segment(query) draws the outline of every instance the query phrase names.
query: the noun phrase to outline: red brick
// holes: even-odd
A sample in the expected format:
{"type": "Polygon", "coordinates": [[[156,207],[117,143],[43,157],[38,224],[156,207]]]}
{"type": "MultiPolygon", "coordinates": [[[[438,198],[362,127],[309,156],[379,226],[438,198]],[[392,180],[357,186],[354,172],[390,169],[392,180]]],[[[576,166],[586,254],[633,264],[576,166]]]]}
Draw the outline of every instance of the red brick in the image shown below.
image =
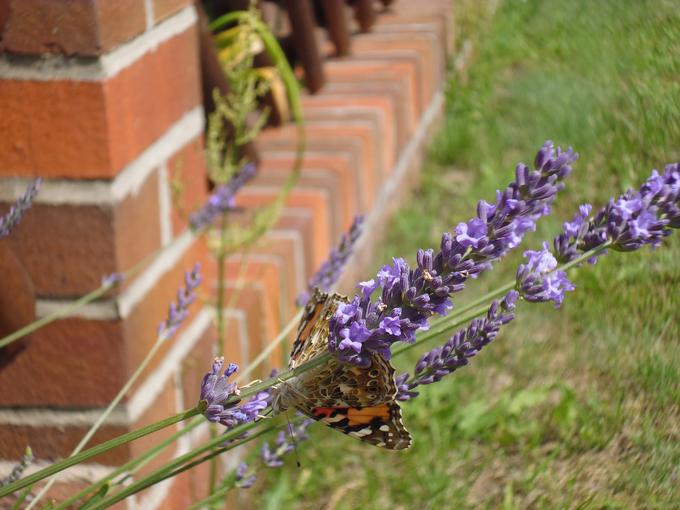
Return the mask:
{"type": "Polygon", "coordinates": [[[144,31],[146,22],[144,2],[137,0],[5,0],[4,4],[7,11],[7,17],[4,27],[0,23],[0,48],[11,53],[28,54],[61,53],[59,54],[90,56],[102,54],[144,31]]]}
{"type": "Polygon", "coordinates": [[[113,177],[138,156],[186,113],[200,103],[195,27],[166,41],[106,81],[82,82],[63,80],[36,81],[24,80],[0,80],[0,94],[3,98],[3,114],[0,118],[0,175],[33,175],[38,171],[46,178],[108,179],[113,177]]]}
{"type": "Polygon", "coordinates": [[[105,406],[118,392],[126,375],[127,366],[120,322],[99,321],[71,318],[54,322],[34,332],[28,338],[27,347],[16,355],[13,360],[0,371],[0,407],[62,407],[81,408],[105,406]]]}
{"type": "Polygon", "coordinates": [[[153,173],[140,188],[137,194],[128,196],[113,207],[105,205],[61,205],[35,204],[22,221],[22,227],[6,240],[21,260],[31,278],[39,296],[68,298],[89,292],[99,286],[103,276],[114,272],[128,269],[161,247],[160,233],[157,174],[153,173]]]}
{"type": "Polygon", "coordinates": [[[253,260],[249,259],[247,254],[243,254],[245,266],[242,272],[242,261],[237,257],[226,260],[225,271],[225,283],[228,290],[225,302],[229,306],[232,295],[236,304],[241,289],[252,288],[262,294],[260,321],[263,335],[259,339],[250,337],[251,347],[251,359],[265,347],[279,332],[284,324],[280,304],[280,295],[281,281],[279,273],[280,267],[273,261],[253,260]]]}
{"type": "Polygon", "coordinates": [[[375,131],[383,149],[383,156],[384,166],[387,171],[393,167],[395,158],[397,154],[397,127],[394,120],[394,107],[389,98],[385,97],[357,97],[351,98],[322,93],[314,96],[305,96],[302,100],[305,118],[312,120],[327,119],[342,120],[359,119],[371,122],[374,126],[375,131]]]}
{"type": "MultiPolygon", "coordinates": [[[[336,174],[320,169],[309,171],[303,168],[300,176],[296,185],[296,191],[318,191],[324,194],[327,200],[329,223],[329,233],[331,239],[338,237],[342,231],[343,218],[352,214],[347,210],[340,191],[340,183],[336,174]]],[[[255,187],[270,187],[283,185],[287,178],[290,167],[281,171],[281,166],[272,168],[270,164],[263,162],[259,167],[257,176],[248,183],[255,187]]]]}
{"type": "Polygon", "coordinates": [[[420,101],[417,84],[418,80],[417,70],[412,62],[399,60],[393,61],[380,59],[370,60],[353,59],[342,62],[328,62],[325,67],[328,83],[346,82],[353,83],[372,83],[376,82],[381,84],[388,83],[400,83],[406,92],[406,100],[410,110],[410,118],[418,120],[420,112],[420,101]]]}
{"type": "MultiPolygon", "coordinates": [[[[53,461],[63,458],[68,457],[88,431],[90,426],[49,426],[38,423],[34,426],[24,425],[10,425],[0,423],[0,450],[4,460],[21,458],[27,445],[31,446],[34,456],[41,461],[53,461]]],[[[123,446],[112,450],[93,458],[90,462],[107,465],[118,465],[126,462],[131,457],[128,446],[123,446]]],[[[91,440],[90,445],[96,445],[129,431],[128,427],[117,425],[103,425],[91,440]]]]}
{"type": "Polygon", "coordinates": [[[171,189],[176,185],[180,187],[177,203],[172,204],[171,220],[173,236],[177,236],[188,227],[188,215],[206,203],[208,194],[207,180],[205,172],[204,145],[201,137],[188,144],[174,155],[167,163],[167,176],[171,189]]]}
{"type": "MultiPolygon", "coordinates": [[[[311,213],[313,224],[313,244],[312,261],[313,267],[320,265],[327,256],[330,245],[329,227],[330,222],[325,193],[311,190],[295,190],[291,192],[286,202],[286,207],[307,209],[311,213]]],[[[237,206],[250,208],[261,207],[272,202],[280,191],[276,188],[245,186],[236,197],[237,206]]]]}
{"type": "Polygon", "coordinates": [[[454,45],[454,10],[452,2],[448,0],[420,1],[416,4],[405,0],[399,0],[391,11],[381,16],[374,29],[376,31],[380,31],[384,28],[391,29],[391,25],[396,25],[401,32],[408,29],[402,27],[413,26],[434,25],[439,41],[449,57],[453,55],[454,45]]]}
{"type": "MultiPolygon", "coordinates": [[[[376,199],[382,174],[382,164],[380,157],[381,150],[375,146],[380,142],[375,139],[370,126],[364,126],[354,123],[348,125],[342,122],[330,123],[307,122],[305,126],[307,149],[311,151],[324,151],[330,153],[345,153],[351,146],[359,151],[360,175],[362,179],[362,185],[365,189],[369,208],[376,199]]],[[[291,126],[284,127],[265,131],[257,141],[257,146],[264,152],[274,152],[282,150],[294,150],[296,143],[295,128],[291,126]]]]}
{"type": "Polygon", "coordinates": [[[295,252],[296,248],[294,239],[279,236],[275,235],[265,235],[262,240],[249,250],[250,257],[256,260],[259,258],[271,259],[276,260],[280,269],[282,303],[281,304],[281,312],[284,320],[295,313],[297,308],[295,304],[298,293],[303,289],[302,285],[305,281],[303,272],[303,268],[297,266],[295,258],[295,252]]]}
{"type": "MultiPolygon", "coordinates": [[[[72,495],[79,492],[89,485],[83,481],[75,481],[63,482],[59,481],[53,484],[42,501],[47,502],[53,500],[56,502],[60,502],[72,495]]],[[[9,504],[13,501],[14,495],[0,501],[0,510],[10,510],[9,504]]],[[[122,501],[109,507],[113,510],[128,510],[128,501],[122,501]]],[[[35,494],[45,485],[42,483],[37,483],[33,488],[32,492],[35,494]]]]}
{"type": "Polygon", "coordinates": [[[315,272],[312,261],[313,259],[313,220],[310,211],[304,209],[297,208],[293,209],[284,209],[274,228],[274,230],[299,232],[303,243],[304,259],[305,281],[315,272]]]}
{"type": "Polygon", "coordinates": [[[413,116],[413,109],[409,104],[408,79],[400,79],[396,81],[382,80],[362,82],[358,80],[354,81],[329,82],[324,89],[325,93],[341,97],[354,98],[359,96],[364,97],[387,97],[393,105],[397,132],[398,147],[402,147],[408,142],[409,136],[416,130],[417,118],[413,116]]]}
{"type": "MultiPolygon", "coordinates": [[[[316,172],[328,172],[337,176],[338,187],[337,191],[343,206],[340,227],[340,231],[346,231],[356,215],[365,210],[362,206],[361,181],[358,170],[349,160],[341,155],[336,155],[311,152],[307,151],[304,156],[302,172],[312,174],[316,172]]],[[[263,154],[260,166],[260,171],[270,170],[284,173],[290,171],[296,157],[293,152],[270,152],[263,154]]]]}
{"type": "Polygon", "coordinates": [[[414,62],[418,69],[421,108],[426,108],[440,84],[442,78],[440,71],[444,63],[440,55],[436,62],[435,55],[438,51],[437,44],[431,33],[424,37],[416,32],[410,34],[406,40],[402,34],[387,34],[383,33],[369,34],[355,39],[355,54],[361,58],[386,58],[392,60],[408,60],[414,62]]]}
{"type": "MultiPolygon", "coordinates": [[[[131,429],[135,430],[156,422],[192,407],[192,404],[186,405],[184,409],[176,409],[176,391],[174,382],[172,379],[167,382],[143,415],[132,425],[131,429]]],[[[138,439],[130,444],[130,452],[131,458],[137,457],[168,438],[180,429],[178,423],[138,439]]],[[[145,476],[167,463],[175,456],[178,447],[176,442],[163,451],[142,468],[139,472],[141,476],[145,476]]]]}
{"type": "MultiPolygon", "coordinates": [[[[35,320],[35,306],[34,287],[23,265],[12,251],[7,243],[3,242],[0,245],[0,274],[4,275],[0,291],[0,338],[5,336],[23,327],[35,320]]],[[[14,356],[22,347],[22,343],[15,343],[0,349],[0,371],[5,364],[9,363],[14,356]]]]}
{"type": "MultiPolygon", "coordinates": [[[[205,283],[197,290],[199,296],[205,296],[208,291],[209,284],[212,280],[208,255],[202,240],[196,240],[174,267],[167,271],[154,286],[135,307],[123,323],[127,358],[126,367],[129,374],[141,363],[156,339],[158,326],[167,316],[168,305],[175,300],[178,288],[184,285],[184,273],[189,270],[198,262],[202,267],[202,274],[205,283]]],[[[156,368],[173,344],[171,340],[164,343],[147,367],[135,388],[156,368]]],[[[185,327],[193,320],[200,309],[200,299],[191,307],[189,316],[175,336],[179,336],[185,327]]]]}
{"type": "Polygon", "coordinates": [[[156,23],[173,14],[190,4],[191,0],[153,0],[153,7],[154,19],[156,23]]]}

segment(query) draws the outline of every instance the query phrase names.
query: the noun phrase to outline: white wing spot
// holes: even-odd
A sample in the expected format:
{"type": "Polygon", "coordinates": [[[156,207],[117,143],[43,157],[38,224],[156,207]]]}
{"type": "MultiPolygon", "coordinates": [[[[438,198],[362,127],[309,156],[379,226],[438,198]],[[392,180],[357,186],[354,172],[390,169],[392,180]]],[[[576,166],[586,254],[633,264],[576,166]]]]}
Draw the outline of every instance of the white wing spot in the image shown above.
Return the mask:
{"type": "Polygon", "coordinates": [[[388,432],[390,429],[389,425],[383,425],[379,427],[379,430],[384,432],[388,432]]]}

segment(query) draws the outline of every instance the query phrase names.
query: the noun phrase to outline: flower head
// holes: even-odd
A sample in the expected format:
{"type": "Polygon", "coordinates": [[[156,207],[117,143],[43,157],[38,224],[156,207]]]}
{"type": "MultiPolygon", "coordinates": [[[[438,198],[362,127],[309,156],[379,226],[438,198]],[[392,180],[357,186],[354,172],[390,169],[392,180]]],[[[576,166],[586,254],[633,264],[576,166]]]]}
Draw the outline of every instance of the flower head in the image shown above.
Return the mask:
{"type": "Polygon", "coordinates": [[[168,315],[167,319],[160,324],[158,330],[158,336],[167,339],[173,335],[188,315],[188,308],[196,299],[195,291],[202,280],[200,273],[200,266],[197,262],[191,272],[185,272],[185,289],[179,288],[176,303],[172,303],[169,307],[168,315]]]}
{"type": "Polygon", "coordinates": [[[397,341],[414,342],[416,331],[427,328],[428,320],[433,314],[444,315],[452,309],[451,295],[462,290],[468,278],[477,276],[519,244],[526,232],[533,230],[538,219],[548,213],[557,193],[563,186],[563,180],[571,171],[571,164],[578,156],[571,149],[563,151],[547,141],[536,156],[534,170],[523,164],[517,166],[514,181],[503,191],[497,191],[495,204],[479,201],[476,217],[459,224],[453,233],[446,232],[442,236],[439,250],[419,250],[417,254],[417,267],[411,268],[403,258],[397,258],[380,269],[375,280],[359,283],[359,292],[350,303],[339,306],[330,322],[329,349],[343,361],[365,366],[370,363],[371,351],[389,359],[391,345],[397,341]]]}
{"type": "Polygon", "coordinates": [[[237,468],[234,475],[235,477],[235,483],[236,487],[246,489],[252,487],[256,480],[255,474],[251,471],[249,471],[249,467],[247,463],[241,462],[237,468]]]}
{"type": "Polygon", "coordinates": [[[548,248],[548,243],[544,243],[542,251],[526,251],[523,256],[528,259],[526,263],[519,266],[516,277],[518,287],[526,300],[532,302],[544,302],[553,301],[556,308],[560,306],[564,298],[565,292],[574,290],[575,286],[568,280],[564,271],[553,271],[557,266],[557,261],[548,248]]]}
{"type": "Polygon", "coordinates": [[[29,184],[23,195],[11,206],[9,211],[4,215],[0,217],[0,239],[9,235],[14,228],[18,224],[25,213],[31,206],[38,192],[43,179],[37,177],[33,182],[29,184]]]}
{"type": "Polygon", "coordinates": [[[214,359],[210,372],[206,373],[202,380],[199,401],[204,403],[205,411],[203,413],[209,421],[215,422],[219,422],[226,402],[231,395],[238,395],[239,391],[236,382],[230,383],[227,380],[238,370],[238,366],[234,363],[230,363],[221,375],[221,373],[224,363],[224,357],[219,357],[214,359]]]}
{"type": "Polygon", "coordinates": [[[421,385],[430,384],[438,381],[466,364],[485,346],[495,339],[501,327],[514,319],[515,315],[515,305],[519,295],[517,291],[511,290],[499,301],[494,301],[489,308],[485,317],[473,320],[469,326],[458,331],[444,344],[435,348],[424,354],[416,364],[413,377],[407,373],[402,373],[394,379],[398,390],[397,399],[403,401],[409,400],[418,395],[416,388],[421,385]]]}
{"type": "MultiPolygon", "coordinates": [[[[595,249],[607,243],[616,251],[634,251],[646,245],[657,247],[673,228],[680,228],[680,163],[666,165],[663,175],[654,170],[638,190],[629,190],[618,198],[610,200],[594,217],[590,217],[591,207],[587,205],[581,206],[573,221],[564,224],[562,233],[554,239],[553,244],[559,261],[567,262],[578,257],[579,253],[595,249]]],[[[594,263],[597,258],[593,257],[589,261],[594,263]]]]}
{"type": "Polygon", "coordinates": [[[25,452],[20,461],[15,465],[10,473],[5,477],[0,479],[0,487],[6,486],[20,479],[23,473],[26,469],[34,460],[34,456],[31,448],[27,446],[25,452]]]}
{"type": "Polygon", "coordinates": [[[241,424],[252,422],[261,417],[261,412],[271,404],[271,391],[260,391],[244,403],[237,400],[229,401],[230,397],[241,395],[236,382],[229,382],[229,378],[238,370],[238,365],[231,362],[221,374],[224,363],[224,358],[220,357],[214,360],[210,371],[206,373],[202,381],[199,402],[199,407],[204,415],[209,421],[221,424],[229,429],[241,424]]]}

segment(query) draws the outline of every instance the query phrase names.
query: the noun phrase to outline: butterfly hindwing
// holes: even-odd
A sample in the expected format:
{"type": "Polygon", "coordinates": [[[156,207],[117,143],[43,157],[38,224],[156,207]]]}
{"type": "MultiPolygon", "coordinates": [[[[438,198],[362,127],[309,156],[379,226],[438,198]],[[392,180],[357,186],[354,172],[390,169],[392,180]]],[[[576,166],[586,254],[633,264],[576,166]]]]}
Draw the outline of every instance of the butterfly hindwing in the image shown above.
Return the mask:
{"type": "Polygon", "coordinates": [[[400,406],[395,402],[369,407],[360,408],[344,407],[319,407],[312,410],[314,418],[333,428],[351,436],[379,447],[396,450],[409,448],[411,444],[411,439],[410,435],[402,423],[400,406]]]}
{"type": "MultiPolygon", "coordinates": [[[[401,421],[401,411],[396,399],[397,390],[394,380],[394,367],[378,354],[372,354],[370,367],[363,367],[341,362],[334,357],[320,367],[304,372],[281,387],[283,407],[293,406],[303,413],[337,430],[368,443],[389,449],[401,449],[410,447],[411,437],[401,421]]],[[[316,291],[305,308],[289,363],[289,368],[294,368],[328,350],[329,322],[339,303],[347,302],[347,298],[336,294],[329,295],[316,291]]]]}

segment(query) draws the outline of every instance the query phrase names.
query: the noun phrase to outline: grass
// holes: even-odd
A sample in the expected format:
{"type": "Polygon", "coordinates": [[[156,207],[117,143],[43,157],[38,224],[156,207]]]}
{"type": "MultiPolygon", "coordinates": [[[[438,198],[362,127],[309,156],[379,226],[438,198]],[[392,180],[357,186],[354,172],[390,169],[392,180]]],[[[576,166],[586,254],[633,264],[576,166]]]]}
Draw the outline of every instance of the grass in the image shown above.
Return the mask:
{"type": "MultiPolygon", "coordinates": [[[[547,305],[520,304],[517,319],[468,367],[423,391],[420,397],[404,406],[404,419],[416,442],[407,453],[391,454],[318,426],[312,428],[311,440],[299,445],[301,466],[267,471],[247,497],[249,507],[269,509],[442,508],[577,508],[582,509],[675,508],[680,498],[680,303],[680,243],[677,234],[661,249],[630,254],[610,253],[597,264],[571,273],[578,288],[558,311],[547,305]]],[[[376,265],[394,255],[413,255],[418,247],[436,246],[441,233],[473,215],[475,203],[512,179],[515,163],[529,160],[546,138],[574,147],[582,154],[551,218],[544,220],[524,246],[533,247],[553,235],[582,201],[602,205],[610,196],[640,183],[653,168],[680,159],[680,6],[677,1],[610,0],[501,0],[495,4],[473,0],[460,0],[458,4],[458,37],[469,38],[473,49],[468,68],[451,77],[446,90],[447,106],[442,132],[434,139],[417,194],[394,218],[385,244],[376,256],[376,265]]],[[[511,278],[520,258],[516,253],[457,299],[458,304],[511,278]]],[[[394,360],[401,369],[412,368],[413,358],[394,360]]]]}

